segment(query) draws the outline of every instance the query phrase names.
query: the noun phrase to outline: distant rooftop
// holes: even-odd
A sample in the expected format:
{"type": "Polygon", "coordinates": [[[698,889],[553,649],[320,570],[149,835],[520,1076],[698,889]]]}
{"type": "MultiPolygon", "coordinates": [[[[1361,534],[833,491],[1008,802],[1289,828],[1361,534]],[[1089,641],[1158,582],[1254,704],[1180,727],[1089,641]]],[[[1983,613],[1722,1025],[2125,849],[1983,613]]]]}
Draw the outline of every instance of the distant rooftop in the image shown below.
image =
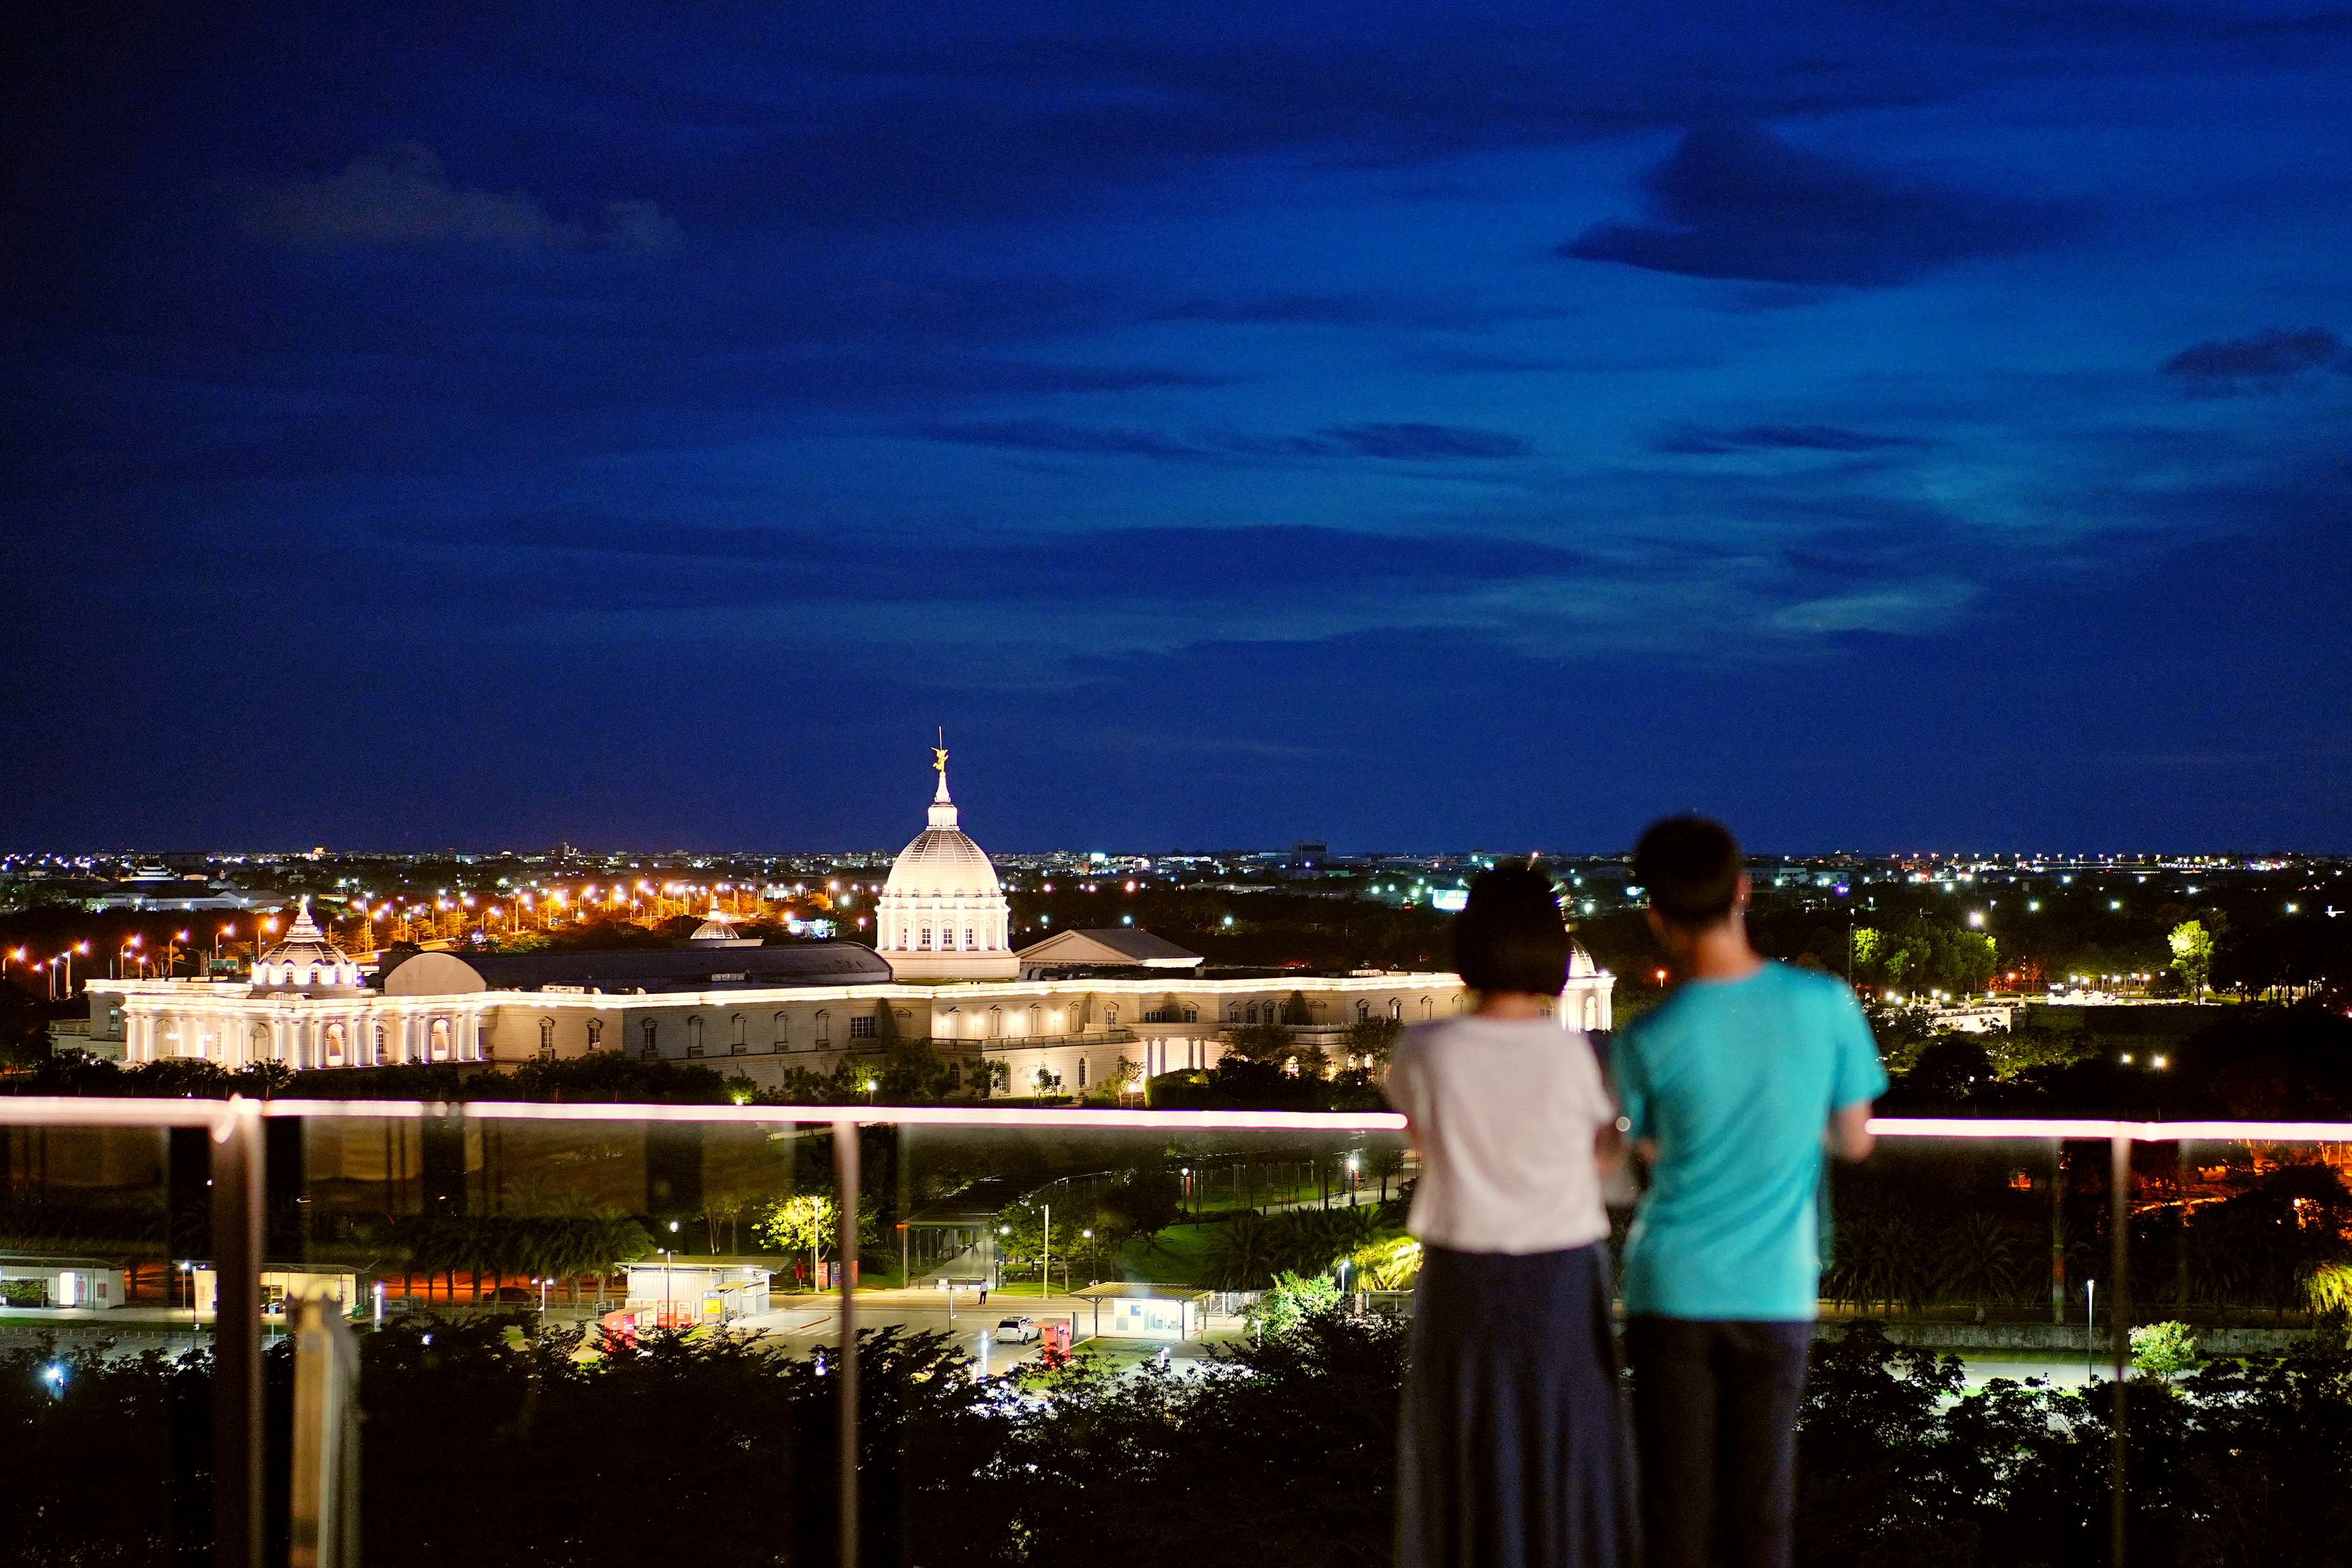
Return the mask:
{"type": "Polygon", "coordinates": [[[1067,930],[1045,938],[1020,951],[1017,956],[1024,966],[1116,965],[1159,969],[1192,969],[1203,963],[1202,957],[1139,928],[1114,928],[1067,930]]]}
{"type": "Polygon", "coordinates": [[[472,987],[454,984],[445,964],[458,964],[478,977],[482,990],[538,990],[551,986],[618,994],[852,984],[890,981],[890,966],[870,949],[849,942],[742,946],[705,942],[687,948],[638,948],[509,953],[431,952],[412,954],[386,964],[377,981],[389,994],[437,994],[472,987]],[[404,985],[400,972],[422,962],[428,965],[404,985]]]}

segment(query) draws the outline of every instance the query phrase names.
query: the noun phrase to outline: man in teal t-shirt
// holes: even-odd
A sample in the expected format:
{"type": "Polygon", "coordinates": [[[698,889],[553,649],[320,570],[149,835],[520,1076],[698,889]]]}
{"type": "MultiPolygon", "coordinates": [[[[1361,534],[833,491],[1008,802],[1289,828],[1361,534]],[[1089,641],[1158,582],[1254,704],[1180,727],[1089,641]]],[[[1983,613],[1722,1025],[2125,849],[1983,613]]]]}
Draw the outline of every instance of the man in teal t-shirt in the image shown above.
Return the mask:
{"type": "Polygon", "coordinates": [[[1834,978],[1766,961],[1751,949],[1743,921],[1749,890],[1736,841],[1719,824],[1684,816],[1654,824],[1636,848],[1633,873],[1650,899],[1649,921],[1681,982],[1666,1000],[1620,1032],[1611,1055],[1629,1134],[1652,1173],[1625,1252],[1623,1275],[1649,1568],[1696,1568],[1721,1560],[1743,1568],[1780,1568],[1791,1560],[1795,1425],[1819,1298],[1819,1203],[1827,1153],[1859,1160],[1870,1152],[1869,1103],[1887,1087],[1874,1038],[1850,988],[1834,978]]]}

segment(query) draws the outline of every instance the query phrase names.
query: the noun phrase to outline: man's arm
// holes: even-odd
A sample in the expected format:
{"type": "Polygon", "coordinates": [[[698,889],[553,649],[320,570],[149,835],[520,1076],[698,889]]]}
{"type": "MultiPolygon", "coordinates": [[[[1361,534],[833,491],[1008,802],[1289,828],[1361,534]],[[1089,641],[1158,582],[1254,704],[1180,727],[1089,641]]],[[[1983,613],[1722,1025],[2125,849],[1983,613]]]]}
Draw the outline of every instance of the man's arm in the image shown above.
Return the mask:
{"type": "Polygon", "coordinates": [[[1837,1108],[1832,1111],[1825,1138],[1827,1148],[1833,1156],[1850,1162],[1858,1162],[1867,1159],[1874,1146],[1874,1138],[1866,1126],[1874,1110],[1871,1101],[1865,1100],[1837,1108]]]}

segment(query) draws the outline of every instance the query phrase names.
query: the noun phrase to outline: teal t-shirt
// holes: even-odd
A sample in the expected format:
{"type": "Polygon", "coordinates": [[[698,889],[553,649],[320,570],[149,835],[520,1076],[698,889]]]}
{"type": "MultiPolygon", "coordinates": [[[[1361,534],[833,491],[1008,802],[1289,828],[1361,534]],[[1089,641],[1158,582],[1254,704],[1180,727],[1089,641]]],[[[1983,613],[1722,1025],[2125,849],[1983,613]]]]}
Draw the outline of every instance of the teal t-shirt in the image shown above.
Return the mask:
{"type": "Polygon", "coordinates": [[[1742,981],[1687,983],[1617,1034],[1612,1052],[1613,1074],[1632,1138],[1655,1140],[1659,1156],[1626,1245],[1622,1289],[1629,1312],[1690,1320],[1801,1321],[1818,1315],[1819,1268],[1818,1202],[1826,1155],[1824,1137],[1832,1110],[1877,1098],[1888,1087],[1870,1027],[1851,989],[1832,976],[1771,963],[1742,981]]]}

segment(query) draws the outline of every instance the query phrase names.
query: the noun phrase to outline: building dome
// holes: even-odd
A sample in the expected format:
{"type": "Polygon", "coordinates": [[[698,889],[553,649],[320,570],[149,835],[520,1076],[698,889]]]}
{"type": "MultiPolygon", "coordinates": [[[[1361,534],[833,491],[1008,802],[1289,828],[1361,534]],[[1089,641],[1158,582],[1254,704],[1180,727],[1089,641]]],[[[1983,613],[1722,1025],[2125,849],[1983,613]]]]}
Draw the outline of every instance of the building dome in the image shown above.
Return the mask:
{"type": "Polygon", "coordinates": [[[689,942],[707,945],[751,946],[761,945],[758,939],[739,937],[731,922],[718,908],[714,900],[707,915],[688,938],[689,942]]]}
{"type": "Polygon", "coordinates": [[[962,831],[946,778],[946,750],[936,749],[934,764],[939,775],[926,826],[895,859],[877,910],[877,948],[903,979],[1006,979],[1017,977],[1019,965],[1009,944],[1009,907],[995,869],[985,853],[962,831]]]}
{"type": "Polygon", "coordinates": [[[1599,973],[1597,964],[1589,952],[1581,943],[1571,942],[1571,946],[1568,973],[1570,979],[1591,978],[1599,973]]]}
{"type": "Polygon", "coordinates": [[[315,991],[362,989],[365,982],[357,964],[330,941],[314,921],[304,899],[284,941],[264,952],[255,963],[252,983],[257,989],[315,991]]]}
{"type": "Polygon", "coordinates": [[[989,857],[958,826],[958,811],[949,795],[945,773],[941,768],[927,826],[896,858],[886,885],[886,894],[919,898],[1001,898],[1002,885],[989,857]]]}

